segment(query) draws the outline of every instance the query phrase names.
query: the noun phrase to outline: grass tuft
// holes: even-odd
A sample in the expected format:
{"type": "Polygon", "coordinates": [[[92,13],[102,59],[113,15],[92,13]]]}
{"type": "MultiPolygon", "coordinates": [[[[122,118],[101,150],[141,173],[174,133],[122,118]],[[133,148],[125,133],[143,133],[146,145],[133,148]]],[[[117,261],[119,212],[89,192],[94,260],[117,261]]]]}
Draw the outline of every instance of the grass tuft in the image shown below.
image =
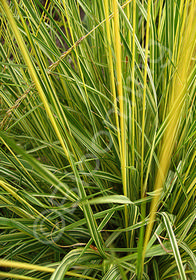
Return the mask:
{"type": "Polygon", "coordinates": [[[164,1],[78,0],[28,0],[12,1],[0,0],[0,209],[0,278],[32,280],[97,279],[195,279],[196,250],[195,233],[195,193],[196,188],[195,169],[195,154],[196,31],[195,0],[164,1]]]}

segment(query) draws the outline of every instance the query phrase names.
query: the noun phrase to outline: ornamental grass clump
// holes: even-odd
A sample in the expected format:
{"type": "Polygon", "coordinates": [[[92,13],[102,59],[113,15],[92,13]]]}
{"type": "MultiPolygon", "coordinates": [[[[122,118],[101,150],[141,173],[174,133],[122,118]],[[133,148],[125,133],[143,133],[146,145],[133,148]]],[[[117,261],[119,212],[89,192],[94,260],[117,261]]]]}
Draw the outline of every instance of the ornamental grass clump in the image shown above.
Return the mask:
{"type": "Polygon", "coordinates": [[[10,1],[0,0],[0,105],[0,230],[0,278],[29,280],[98,279],[110,280],[115,279],[195,279],[196,271],[196,218],[195,195],[196,191],[195,150],[196,35],[196,0],[145,1],[89,0],[16,0],[10,1]]]}

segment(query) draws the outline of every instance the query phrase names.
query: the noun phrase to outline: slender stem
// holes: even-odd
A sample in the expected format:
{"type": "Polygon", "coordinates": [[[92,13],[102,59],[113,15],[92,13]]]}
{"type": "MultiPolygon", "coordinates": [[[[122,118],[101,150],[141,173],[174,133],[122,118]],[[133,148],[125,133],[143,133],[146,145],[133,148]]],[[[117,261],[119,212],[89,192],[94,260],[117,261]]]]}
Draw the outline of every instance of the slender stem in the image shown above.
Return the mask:
{"type": "MultiPolygon", "coordinates": [[[[122,71],[121,50],[120,30],[119,23],[119,17],[118,4],[117,0],[113,0],[114,14],[114,25],[115,43],[116,63],[117,81],[117,85],[119,101],[120,113],[120,119],[121,139],[121,167],[123,186],[123,192],[126,197],[128,194],[127,190],[126,173],[126,152],[125,154],[126,148],[125,130],[124,105],[124,100],[122,80],[122,71]]],[[[125,222],[126,228],[128,225],[128,210],[126,204],[125,206],[125,222]]],[[[127,236],[128,238],[128,233],[127,236]]]]}
{"type": "Polygon", "coordinates": [[[144,76],[144,80],[143,97],[143,101],[142,126],[142,143],[141,162],[141,198],[143,198],[145,194],[144,195],[143,188],[143,182],[144,164],[144,145],[145,121],[145,117],[146,99],[147,79],[147,71],[148,53],[149,34],[150,18],[150,16],[151,0],[149,0],[148,3],[148,7],[147,22],[146,33],[146,37],[145,56],[145,63],[144,76]]]}
{"type": "MultiPolygon", "coordinates": [[[[143,98],[143,104],[142,123],[142,141],[141,160],[141,198],[145,197],[144,185],[143,181],[144,169],[144,144],[145,124],[145,119],[146,99],[147,79],[147,72],[148,52],[149,36],[150,18],[151,0],[148,0],[147,19],[146,33],[145,52],[145,59],[144,78],[143,98]]],[[[138,257],[138,263],[137,267],[138,267],[137,271],[139,280],[140,279],[142,279],[143,268],[144,264],[144,259],[142,259],[142,262],[140,257],[138,257]]],[[[142,254],[142,249],[144,233],[144,226],[143,226],[140,231],[140,235],[139,246],[138,251],[139,249],[138,255],[142,254]]],[[[141,208],[141,214],[142,220],[144,219],[146,210],[146,206],[145,203],[142,203],[141,208]]]]}
{"type": "Polygon", "coordinates": [[[135,132],[135,112],[136,108],[135,93],[135,57],[135,41],[136,23],[136,0],[133,0],[133,33],[132,50],[132,142],[131,140],[132,144],[132,166],[134,166],[134,158],[135,160],[134,150],[135,132]]]}
{"type": "Polygon", "coordinates": [[[106,27],[108,46],[108,53],[109,65],[110,79],[112,91],[113,96],[114,106],[115,116],[117,129],[119,146],[120,150],[120,155],[121,153],[121,148],[120,133],[120,129],[118,115],[117,98],[116,93],[115,80],[115,76],[114,71],[112,54],[111,45],[112,41],[111,43],[110,28],[110,24],[109,9],[108,0],[104,0],[104,4],[106,20],[106,27]]]}

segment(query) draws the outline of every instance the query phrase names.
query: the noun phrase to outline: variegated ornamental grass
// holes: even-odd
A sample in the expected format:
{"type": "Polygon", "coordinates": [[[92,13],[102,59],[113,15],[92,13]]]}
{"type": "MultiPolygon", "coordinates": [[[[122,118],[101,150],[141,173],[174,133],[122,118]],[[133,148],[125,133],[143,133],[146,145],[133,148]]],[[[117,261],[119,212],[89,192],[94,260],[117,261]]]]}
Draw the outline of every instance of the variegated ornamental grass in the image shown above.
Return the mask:
{"type": "Polygon", "coordinates": [[[196,215],[195,200],[196,186],[195,153],[195,118],[196,66],[195,62],[196,48],[196,0],[143,1],[89,0],[16,0],[10,1],[0,0],[0,106],[0,230],[0,279],[51,279],[55,280],[72,279],[196,279],[196,230],[195,219],[196,215]]]}

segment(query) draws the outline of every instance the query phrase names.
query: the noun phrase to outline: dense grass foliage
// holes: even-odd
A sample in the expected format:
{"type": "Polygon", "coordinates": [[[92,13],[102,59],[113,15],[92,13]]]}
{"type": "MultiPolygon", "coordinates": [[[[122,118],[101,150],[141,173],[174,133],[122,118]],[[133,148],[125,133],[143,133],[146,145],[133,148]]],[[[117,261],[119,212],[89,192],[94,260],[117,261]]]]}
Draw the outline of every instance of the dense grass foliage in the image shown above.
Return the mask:
{"type": "Polygon", "coordinates": [[[114,0],[14,0],[10,1],[0,0],[0,164],[0,278],[29,280],[98,279],[110,280],[115,279],[196,279],[196,227],[195,223],[196,211],[195,202],[196,186],[195,153],[196,129],[195,121],[196,73],[195,55],[196,45],[196,0],[145,0],[120,1],[114,0]]]}

